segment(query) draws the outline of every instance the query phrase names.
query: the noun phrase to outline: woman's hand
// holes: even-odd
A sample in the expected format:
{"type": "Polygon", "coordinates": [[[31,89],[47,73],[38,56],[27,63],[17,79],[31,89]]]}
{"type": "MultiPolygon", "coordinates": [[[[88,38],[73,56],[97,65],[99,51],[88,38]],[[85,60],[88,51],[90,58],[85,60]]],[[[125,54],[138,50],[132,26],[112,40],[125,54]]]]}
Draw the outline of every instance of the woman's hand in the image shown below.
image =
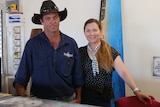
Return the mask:
{"type": "Polygon", "coordinates": [[[152,99],[154,99],[154,97],[150,95],[143,93],[139,91],[138,91],[134,92],[134,93],[140,101],[141,101],[146,104],[149,104],[147,103],[152,104],[152,99]]]}

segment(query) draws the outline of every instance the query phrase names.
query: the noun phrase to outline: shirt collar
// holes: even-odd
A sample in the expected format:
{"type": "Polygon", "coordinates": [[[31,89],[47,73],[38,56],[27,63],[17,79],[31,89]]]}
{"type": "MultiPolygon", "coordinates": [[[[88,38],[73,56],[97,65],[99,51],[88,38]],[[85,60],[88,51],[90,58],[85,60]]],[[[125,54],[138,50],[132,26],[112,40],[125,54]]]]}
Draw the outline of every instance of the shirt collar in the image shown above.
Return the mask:
{"type": "MultiPolygon", "coordinates": [[[[58,48],[66,45],[69,44],[69,41],[68,41],[66,36],[68,35],[63,34],[65,33],[60,32],[61,40],[58,48]]],[[[41,37],[49,42],[47,37],[45,33],[43,31],[41,35],[40,34],[41,37]]]]}

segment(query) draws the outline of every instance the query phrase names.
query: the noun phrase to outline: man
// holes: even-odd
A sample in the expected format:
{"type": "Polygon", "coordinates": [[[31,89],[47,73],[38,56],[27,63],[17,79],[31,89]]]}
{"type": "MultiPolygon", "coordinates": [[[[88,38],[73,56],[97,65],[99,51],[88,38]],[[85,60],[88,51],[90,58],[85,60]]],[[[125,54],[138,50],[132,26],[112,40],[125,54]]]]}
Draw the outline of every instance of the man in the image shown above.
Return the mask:
{"type": "Polygon", "coordinates": [[[81,66],[80,61],[79,53],[77,45],[74,39],[62,33],[59,29],[59,23],[65,19],[67,15],[67,12],[66,7],[63,11],[59,11],[57,7],[53,1],[49,0],[43,2],[40,10],[40,14],[35,14],[32,18],[32,22],[36,24],[42,24],[44,27],[44,32],[43,32],[32,38],[27,42],[24,51],[19,67],[19,68],[15,76],[15,81],[14,79],[13,85],[15,88],[18,96],[24,96],[25,90],[27,86],[27,84],[31,76],[31,89],[30,91],[32,95],[41,98],[57,100],[64,101],[69,101],[75,103],[80,103],[81,99],[81,86],[83,85],[82,70],[81,66]]]}

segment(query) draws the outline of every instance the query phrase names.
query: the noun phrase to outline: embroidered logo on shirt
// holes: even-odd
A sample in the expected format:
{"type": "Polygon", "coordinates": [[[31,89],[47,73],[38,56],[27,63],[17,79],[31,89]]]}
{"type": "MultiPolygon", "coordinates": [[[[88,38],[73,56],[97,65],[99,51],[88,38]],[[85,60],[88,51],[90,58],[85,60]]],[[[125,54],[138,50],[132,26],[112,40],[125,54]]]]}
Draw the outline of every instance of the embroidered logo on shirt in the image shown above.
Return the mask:
{"type": "Polygon", "coordinates": [[[66,53],[64,53],[65,58],[68,64],[70,63],[73,56],[73,54],[71,54],[68,52],[66,53]]]}
{"type": "Polygon", "coordinates": [[[73,54],[71,54],[68,52],[63,54],[65,55],[63,56],[69,57],[67,58],[73,57],[73,54]]]}

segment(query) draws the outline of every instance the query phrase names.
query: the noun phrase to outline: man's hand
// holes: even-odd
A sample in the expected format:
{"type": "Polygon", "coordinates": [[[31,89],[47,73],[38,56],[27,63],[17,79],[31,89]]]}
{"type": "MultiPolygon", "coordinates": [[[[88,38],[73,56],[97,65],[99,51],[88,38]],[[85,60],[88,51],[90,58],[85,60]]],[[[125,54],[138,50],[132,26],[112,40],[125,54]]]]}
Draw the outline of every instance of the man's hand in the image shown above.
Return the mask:
{"type": "Polygon", "coordinates": [[[80,104],[81,102],[81,100],[79,99],[75,99],[69,102],[72,103],[76,103],[80,104]]]}
{"type": "Polygon", "coordinates": [[[15,84],[16,94],[18,96],[25,96],[25,90],[24,86],[19,84],[15,84]]]}

